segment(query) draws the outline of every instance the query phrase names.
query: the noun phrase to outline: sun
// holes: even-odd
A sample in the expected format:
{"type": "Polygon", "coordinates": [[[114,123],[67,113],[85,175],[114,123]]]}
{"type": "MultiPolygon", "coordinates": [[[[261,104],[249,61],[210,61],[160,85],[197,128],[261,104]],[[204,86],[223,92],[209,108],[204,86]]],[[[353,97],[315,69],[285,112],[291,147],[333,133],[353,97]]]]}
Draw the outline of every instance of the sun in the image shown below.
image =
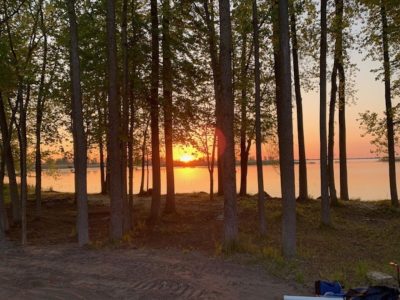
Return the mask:
{"type": "Polygon", "coordinates": [[[180,161],[184,162],[186,163],[194,160],[194,157],[192,155],[185,153],[180,156],[180,161]]]}

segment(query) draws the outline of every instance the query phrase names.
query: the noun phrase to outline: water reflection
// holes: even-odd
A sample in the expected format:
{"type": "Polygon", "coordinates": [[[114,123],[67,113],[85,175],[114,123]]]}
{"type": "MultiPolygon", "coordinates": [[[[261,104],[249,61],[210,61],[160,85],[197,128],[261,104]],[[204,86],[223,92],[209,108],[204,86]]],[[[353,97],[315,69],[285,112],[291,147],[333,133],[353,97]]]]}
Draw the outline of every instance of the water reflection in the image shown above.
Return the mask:
{"type": "MultiPolygon", "coordinates": [[[[359,198],[366,200],[388,199],[390,197],[388,175],[388,168],[386,163],[375,160],[349,160],[348,164],[349,190],[351,198],[359,198]]],[[[176,185],[175,189],[177,193],[204,192],[209,192],[209,174],[206,167],[199,167],[191,168],[177,167],[175,170],[175,181],[176,185]]],[[[63,192],[72,192],[74,189],[74,174],[70,169],[58,170],[57,177],[44,172],[42,185],[44,190],[53,190],[63,192]]],[[[271,196],[280,196],[280,181],[279,168],[276,166],[268,165],[264,167],[264,183],[265,189],[271,196]]],[[[309,194],[317,198],[320,194],[319,163],[311,161],[308,165],[308,172],[309,194]]],[[[90,168],[88,171],[88,193],[100,193],[100,171],[96,168],[90,168]]],[[[248,173],[248,193],[253,194],[257,191],[257,181],[256,166],[249,166],[248,173]]],[[[141,170],[137,167],[134,172],[134,190],[136,194],[139,190],[141,170]]],[[[162,193],[166,193],[165,180],[165,168],[161,168],[162,193]]],[[[337,185],[337,189],[339,189],[339,164],[335,164],[335,174],[337,185]]],[[[29,185],[34,185],[35,180],[34,176],[29,176],[28,181],[29,185]]],[[[239,190],[240,169],[238,166],[237,171],[237,187],[239,190]]],[[[296,177],[296,181],[298,174],[298,165],[295,165],[296,177]]],[[[215,171],[214,177],[216,189],[217,175],[215,171]]],[[[151,169],[150,171],[150,186],[151,184],[151,169]]]]}

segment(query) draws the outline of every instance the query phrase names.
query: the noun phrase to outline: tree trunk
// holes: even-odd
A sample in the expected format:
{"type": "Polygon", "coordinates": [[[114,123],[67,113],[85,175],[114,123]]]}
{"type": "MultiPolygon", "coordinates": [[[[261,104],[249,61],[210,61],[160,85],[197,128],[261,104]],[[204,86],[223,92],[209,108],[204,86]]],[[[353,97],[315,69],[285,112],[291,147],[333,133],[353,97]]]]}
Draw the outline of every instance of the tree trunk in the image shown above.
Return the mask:
{"type": "Polygon", "coordinates": [[[216,144],[217,134],[217,130],[215,129],[214,131],[212,148],[211,157],[211,161],[209,165],[210,186],[210,194],[209,192],[210,197],[210,201],[213,201],[214,199],[214,175],[215,157],[216,144]]]}
{"type": "Polygon", "coordinates": [[[158,21],[157,0],[151,0],[151,27],[152,53],[151,76],[151,89],[150,104],[151,126],[151,135],[152,157],[152,171],[153,179],[152,177],[153,184],[151,208],[151,212],[149,221],[154,224],[159,218],[161,201],[160,200],[161,187],[160,174],[160,162],[159,139],[159,102],[158,98],[159,78],[159,38],[158,21]]]}
{"type": "Polygon", "coordinates": [[[0,172],[0,241],[4,239],[5,237],[5,232],[9,230],[8,218],[7,213],[5,206],[4,200],[4,185],[5,165],[5,155],[4,151],[1,151],[0,172]]]}
{"type": "Polygon", "coordinates": [[[265,198],[263,176],[262,151],[262,147],[261,116],[261,99],[260,86],[261,82],[260,75],[260,71],[259,44],[259,28],[258,15],[257,0],[252,0],[253,22],[253,26],[254,60],[255,67],[254,71],[255,83],[255,107],[256,119],[255,123],[256,131],[256,149],[257,171],[258,193],[258,207],[259,225],[260,235],[265,236],[267,232],[266,226],[265,207],[265,198]]]}
{"type": "Polygon", "coordinates": [[[128,52],[127,27],[127,18],[128,0],[123,0],[121,32],[121,44],[123,61],[122,92],[122,138],[120,142],[121,148],[121,175],[123,210],[123,229],[125,233],[131,229],[132,219],[131,221],[132,214],[129,208],[129,205],[127,191],[127,182],[128,152],[129,120],[129,73],[128,52]]]}
{"type": "Polygon", "coordinates": [[[10,193],[11,202],[12,206],[12,221],[15,223],[19,223],[21,220],[20,201],[17,182],[16,177],[15,169],[14,160],[10,143],[11,143],[11,132],[13,120],[10,121],[10,126],[9,128],[6,120],[6,116],[4,104],[4,100],[0,92],[0,126],[2,137],[3,145],[3,149],[5,157],[5,161],[7,169],[7,173],[9,181],[10,193]]]}
{"type": "Polygon", "coordinates": [[[328,122],[329,126],[328,141],[328,178],[329,192],[330,200],[332,205],[337,205],[338,201],[336,191],[334,173],[334,133],[336,101],[337,87],[337,61],[335,57],[331,78],[331,86],[332,84],[329,111],[329,117],[328,122]]]}
{"type": "Polygon", "coordinates": [[[343,17],[344,5],[343,0],[335,0],[335,12],[337,31],[337,55],[338,57],[337,64],[339,79],[339,109],[338,107],[339,115],[339,146],[340,168],[340,198],[343,200],[349,200],[348,184],[347,167],[347,157],[346,134],[346,125],[345,108],[346,104],[345,95],[345,75],[343,63],[343,17]]]}
{"type": "Polygon", "coordinates": [[[240,161],[241,173],[240,188],[239,195],[244,197],[247,193],[247,182],[248,160],[248,152],[246,152],[246,147],[247,123],[247,72],[246,68],[247,48],[247,34],[243,31],[241,35],[242,39],[241,64],[240,68],[241,68],[241,103],[240,138],[240,161]]]}
{"type": "Polygon", "coordinates": [[[100,168],[100,173],[101,189],[101,193],[102,195],[106,195],[107,193],[107,189],[105,175],[105,169],[104,150],[103,138],[100,134],[99,142],[100,168]]]}
{"type": "MultiPolygon", "coordinates": [[[[130,95],[131,93],[129,107],[130,112],[129,125],[128,148],[128,169],[129,167],[128,176],[128,189],[129,209],[131,214],[133,214],[133,201],[134,188],[133,184],[134,166],[134,124],[135,120],[134,99],[134,91],[133,93],[134,88],[133,84],[134,80],[132,80],[130,87],[130,95]]],[[[133,215],[131,217],[131,227],[133,228],[134,224],[133,219],[133,215]]],[[[133,71],[133,78],[135,78],[135,68],[133,71]]]]}
{"type": "Polygon", "coordinates": [[[236,242],[238,233],[237,209],[236,196],[236,175],[235,164],[234,141],[234,131],[233,127],[234,121],[234,104],[232,84],[232,37],[230,11],[230,0],[219,0],[220,28],[220,60],[221,88],[221,116],[221,133],[223,147],[222,160],[222,170],[224,201],[224,248],[230,248],[236,242]]]}
{"type": "Polygon", "coordinates": [[[278,11],[278,22],[277,35],[279,43],[277,45],[277,66],[276,71],[277,87],[276,91],[277,95],[277,106],[278,126],[279,148],[280,169],[281,177],[281,186],[283,206],[282,233],[283,255],[290,258],[296,254],[296,204],[295,193],[294,170],[293,137],[292,111],[291,100],[291,79],[290,56],[288,13],[288,4],[287,0],[279,0],[278,11]]]}
{"type": "Polygon", "coordinates": [[[170,8],[170,0],[163,0],[163,8],[162,31],[163,37],[162,44],[163,66],[162,70],[163,92],[164,124],[165,140],[166,162],[166,171],[167,189],[165,213],[175,213],[176,210],[175,205],[175,191],[174,176],[173,153],[173,117],[172,113],[173,109],[172,94],[172,89],[173,79],[171,59],[172,59],[172,54],[170,42],[170,15],[171,17],[170,8]]]}
{"type": "Polygon", "coordinates": [[[380,10],[382,25],[382,35],[383,55],[383,59],[385,91],[386,117],[387,134],[388,144],[389,170],[390,191],[391,195],[391,202],[392,206],[397,207],[399,206],[396,181],[395,151],[394,134],[393,115],[391,95],[391,79],[390,58],[389,54],[388,31],[388,25],[387,21],[386,8],[384,0],[380,0],[380,10]]]}
{"type": "Polygon", "coordinates": [[[117,59],[116,36],[115,7],[115,0],[107,0],[107,41],[108,55],[107,59],[108,65],[108,104],[109,120],[108,124],[109,130],[109,147],[108,151],[110,174],[110,184],[111,216],[111,239],[121,239],[124,233],[124,196],[122,172],[121,138],[120,137],[121,133],[120,102],[117,71],[118,66],[117,59]]]}
{"type": "MultiPolygon", "coordinates": [[[[47,31],[46,26],[44,20],[43,8],[40,6],[40,18],[41,28],[44,40],[43,41],[43,49],[42,66],[39,86],[39,90],[37,99],[36,112],[36,132],[35,163],[35,185],[36,207],[36,217],[40,218],[41,212],[41,195],[42,179],[41,172],[42,174],[41,151],[41,135],[43,114],[44,104],[45,99],[44,98],[45,80],[47,64],[48,45],[47,38],[47,31]]],[[[41,1],[41,5],[43,4],[41,1]]]]}
{"type": "Polygon", "coordinates": [[[19,86],[17,105],[19,106],[19,136],[20,158],[20,181],[21,191],[20,195],[21,211],[21,244],[26,246],[27,240],[27,218],[26,209],[28,193],[27,178],[27,129],[26,125],[27,113],[27,109],[30,99],[30,91],[31,87],[28,83],[26,94],[26,101],[23,100],[23,85],[21,79],[19,86]]]}
{"type": "Polygon", "coordinates": [[[330,214],[330,208],[328,192],[328,183],[327,160],[327,141],[326,118],[326,67],[327,45],[327,19],[326,21],[327,0],[321,0],[321,28],[320,51],[320,150],[321,196],[321,221],[323,225],[331,225],[330,214]]]}
{"type": "Polygon", "coordinates": [[[83,120],[83,112],[80,73],[80,63],[78,49],[78,32],[75,9],[73,0],[67,0],[68,7],[70,38],[70,67],[71,83],[72,130],[74,143],[74,157],[75,179],[75,194],[78,210],[77,222],[78,242],[81,247],[89,242],[88,217],[87,180],[87,142],[84,129],[83,120]]]}
{"type": "Polygon", "coordinates": [[[217,137],[217,163],[218,181],[218,185],[217,194],[222,197],[223,193],[223,182],[222,175],[223,171],[222,162],[223,149],[224,149],[223,141],[223,137],[221,131],[221,120],[220,116],[221,106],[221,76],[218,55],[217,43],[217,39],[214,24],[214,0],[211,0],[211,9],[208,5],[208,0],[203,0],[203,5],[205,13],[205,19],[208,32],[208,38],[209,50],[211,61],[211,66],[213,77],[214,93],[216,104],[216,117],[217,137]]]}
{"type": "MultiPolygon", "coordinates": [[[[140,188],[139,195],[143,195],[145,194],[144,187],[145,168],[146,158],[146,152],[147,146],[146,148],[147,140],[147,135],[149,124],[150,118],[149,118],[146,124],[146,125],[143,137],[142,151],[141,168],[142,169],[141,176],[141,183],[140,188]]],[[[148,190],[148,187],[147,188],[148,190]]]]}
{"type": "Polygon", "coordinates": [[[297,119],[298,142],[299,164],[299,200],[304,200],[308,199],[307,169],[306,161],[305,140],[304,136],[303,113],[302,101],[301,88],[299,66],[298,50],[298,46],[296,24],[296,14],[294,6],[292,1],[290,1],[290,22],[292,47],[293,67],[294,83],[296,103],[297,119]]]}

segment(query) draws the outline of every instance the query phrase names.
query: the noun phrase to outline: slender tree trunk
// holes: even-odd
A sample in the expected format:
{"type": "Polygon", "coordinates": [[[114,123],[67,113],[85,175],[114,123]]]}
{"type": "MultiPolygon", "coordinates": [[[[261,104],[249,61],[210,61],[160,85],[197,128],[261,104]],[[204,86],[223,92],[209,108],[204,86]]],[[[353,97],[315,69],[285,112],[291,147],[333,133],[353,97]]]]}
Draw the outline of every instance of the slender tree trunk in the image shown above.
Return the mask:
{"type": "MultiPolygon", "coordinates": [[[[41,135],[43,115],[44,103],[45,78],[47,65],[48,44],[47,37],[47,31],[44,19],[43,8],[44,7],[40,7],[40,17],[41,29],[43,36],[43,49],[42,66],[39,86],[39,90],[37,99],[36,112],[36,137],[35,160],[35,175],[36,173],[35,182],[36,210],[36,217],[41,217],[41,197],[42,179],[41,172],[42,174],[41,151],[41,135]]],[[[40,1],[41,5],[43,5],[43,1],[40,1]]]]}
{"type": "Polygon", "coordinates": [[[131,221],[132,214],[129,208],[129,205],[127,191],[127,182],[128,152],[129,120],[129,71],[128,52],[127,27],[127,18],[128,0],[123,0],[121,32],[121,44],[123,61],[122,96],[122,129],[121,150],[121,170],[123,211],[123,228],[124,232],[130,231],[132,222],[131,221]]]}
{"type": "Polygon", "coordinates": [[[172,59],[172,54],[170,42],[170,15],[171,17],[170,8],[170,0],[163,0],[163,8],[162,31],[163,37],[162,44],[163,66],[162,71],[164,111],[165,150],[166,152],[166,169],[167,189],[165,213],[174,213],[176,209],[175,206],[175,189],[174,176],[173,153],[173,117],[172,112],[173,108],[172,95],[172,89],[173,79],[171,59],[172,59]]]}
{"type": "Polygon", "coordinates": [[[9,226],[7,212],[5,207],[4,198],[4,186],[5,166],[5,154],[3,150],[1,151],[0,172],[0,241],[4,239],[5,237],[5,232],[9,230],[9,226]]]}
{"type": "Polygon", "coordinates": [[[146,154],[146,190],[148,193],[149,189],[149,173],[150,175],[149,166],[149,152],[147,149],[146,154]]]}
{"type": "Polygon", "coordinates": [[[152,157],[152,179],[153,183],[150,222],[153,223],[157,221],[159,217],[161,204],[160,199],[161,190],[160,171],[159,134],[159,101],[158,97],[159,79],[159,40],[158,19],[157,0],[151,0],[151,19],[152,51],[151,83],[150,109],[151,121],[151,135],[152,157]]]}
{"type": "Polygon", "coordinates": [[[104,149],[103,138],[100,134],[99,142],[100,168],[101,193],[102,195],[106,195],[107,193],[107,189],[105,175],[105,168],[104,149]]]}
{"type": "Polygon", "coordinates": [[[209,50],[211,61],[211,67],[213,76],[214,92],[216,104],[216,117],[217,137],[217,159],[218,185],[217,194],[222,197],[223,193],[223,182],[222,175],[223,171],[222,162],[223,148],[224,150],[223,137],[221,131],[221,120],[220,116],[221,106],[221,76],[218,55],[217,43],[217,39],[214,24],[214,0],[210,0],[211,7],[209,7],[209,0],[203,0],[203,5],[205,13],[205,19],[208,32],[208,38],[209,50]]]}
{"type": "MultiPolygon", "coordinates": [[[[139,195],[143,195],[145,194],[144,187],[144,181],[146,157],[146,152],[147,146],[146,148],[147,140],[147,135],[149,124],[150,119],[149,119],[146,124],[146,125],[143,137],[142,151],[141,168],[142,169],[141,176],[141,181],[139,195]]],[[[148,184],[147,186],[147,191],[148,189],[148,184]]]]}
{"type": "Polygon", "coordinates": [[[84,129],[83,121],[83,111],[80,75],[80,63],[78,49],[78,30],[76,20],[76,16],[74,4],[74,0],[67,0],[69,20],[70,40],[70,64],[72,113],[72,130],[74,143],[74,157],[75,179],[75,195],[78,208],[77,224],[78,240],[79,245],[82,246],[89,243],[88,216],[87,182],[87,142],[84,129]]]}
{"type": "MultiPolygon", "coordinates": [[[[130,112],[129,125],[128,148],[128,166],[129,170],[128,177],[128,189],[129,209],[132,215],[133,213],[133,200],[134,188],[133,184],[134,168],[134,126],[135,119],[134,100],[134,91],[133,93],[134,88],[133,84],[134,80],[133,79],[130,88],[130,94],[131,92],[129,107],[130,112]]],[[[131,218],[131,227],[133,228],[134,224],[133,215],[131,218]]],[[[135,68],[133,71],[133,76],[135,79],[135,68]]]]}
{"type": "Polygon", "coordinates": [[[343,18],[344,4],[343,0],[335,0],[335,14],[337,22],[337,51],[338,59],[337,63],[339,79],[339,109],[338,107],[339,115],[339,146],[340,168],[340,198],[343,200],[349,200],[348,184],[347,165],[347,158],[346,125],[345,108],[346,104],[345,95],[345,75],[343,63],[343,18]]]}
{"type": "Polygon", "coordinates": [[[234,104],[232,84],[232,37],[230,11],[230,0],[219,0],[220,28],[220,63],[221,85],[221,124],[223,152],[222,158],[224,202],[224,247],[229,248],[236,242],[238,233],[237,209],[236,196],[236,175],[235,164],[234,141],[234,132],[233,128],[234,118],[234,104]]]}
{"type": "Polygon", "coordinates": [[[297,34],[296,23],[296,14],[294,6],[292,1],[290,1],[290,21],[292,49],[294,83],[296,103],[297,119],[298,142],[299,164],[299,200],[304,200],[308,199],[307,169],[306,161],[305,140],[304,136],[303,113],[302,101],[301,88],[299,67],[298,48],[297,34]]]}
{"type": "Polygon", "coordinates": [[[7,169],[7,173],[9,181],[10,193],[11,202],[12,206],[12,220],[15,224],[21,222],[20,201],[17,183],[15,169],[14,160],[11,148],[11,132],[13,120],[10,121],[10,126],[9,128],[6,120],[6,116],[4,104],[4,100],[0,92],[0,126],[2,137],[3,145],[3,149],[5,157],[5,161],[7,169]]]}
{"type": "Polygon", "coordinates": [[[392,206],[397,207],[399,206],[398,195],[397,191],[396,178],[395,153],[394,133],[393,116],[392,104],[391,95],[391,79],[390,58],[389,53],[388,30],[388,26],[385,2],[384,0],[380,0],[380,10],[382,25],[382,35],[383,55],[383,59],[385,91],[386,117],[387,134],[388,144],[389,168],[389,178],[390,184],[391,202],[392,206]]]}
{"type": "Polygon", "coordinates": [[[255,123],[256,131],[256,149],[257,171],[258,193],[258,209],[259,225],[260,235],[265,236],[267,232],[266,226],[265,207],[265,198],[263,176],[262,151],[262,147],[261,116],[261,96],[260,87],[261,83],[260,74],[261,65],[260,67],[259,48],[259,26],[258,15],[257,0],[252,0],[253,22],[253,26],[254,60],[255,67],[254,71],[255,83],[255,107],[256,119],[255,123]]]}
{"type": "MultiPolygon", "coordinates": [[[[213,140],[211,157],[211,161],[209,165],[210,186],[210,201],[213,201],[214,199],[214,175],[215,157],[216,144],[217,136],[217,130],[215,129],[214,131],[213,140]]],[[[208,152],[208,149],[207,150],[208,152]]]]}
{"type": "Polygon", "coordinates": [[[279,43],[277,45],[277,66],[276,71],[277,87],[276,91],[277,95],[278,135],[279,139],[279,152],[283,208],[282,229],[282,235],[283,253],[287,258],[296,255],[296,204],[295,193],[294,170],[293,137],[292,111],[291,100],[291,78],[290,55],[289,37],[288,8],[288,4],[287,0],[279,0],[278,9],[278,22],[277,35],[279,43]]]}
{"type": "Polygon", "coordinates": [[[329,128],[328,139],[328,178],[329,192],[330,200],[332,205],[337,205],[338,201],[336,191],[334,173],[334,131],[336,102],[337,88],[337,61],[335,57],[335,60],[332,72],[331,81],[332,88],[331,89],[331,93],[329,109],[329,115],[328,124],[329,128]]]}
{"type": "Polygon", "coordinates": [[[247,35],[243,29],[242,36],[241,66],[240,65],[241,71],[241,104],[240,145],[240,159],[241,173],[240,188],[239,195],[244,197],[247,193],[247,182],[248,160],[248,152],[246,152],[246,147],[247,123],[247,72],[246,68],[247,48],[247,35]]]}
{"type": "Polygon", "coordinates": [[[320,156],[321,190],[321,221],[323,225],[331,225],[330,214],[330,206],[328,192],[328,182],[327,159],[327,141],[326,118],[326,67],[327,45],[327,19],[326,21],[327,0],[321,0],[321,29],[320,52],[320,156]]]}
{"type": "Polygon", "coordinates": [[[108,55],[107,59],[108,65],[108,104],[109,120],[108,124],[109,130],[109,147],[108,151],[110,174],[110,189],[111,211],[111,229],[110,233],[112,239],[121,239],[124,233],[124,193],[127,194],[123,189],[122,166],[121,143],[120,137],[121,133],[120,102],[117,71],[118,64],[117,61],[116,34],[115,9],[115,0],[107,0],[107,39],[108,55]]]}
{"type": "Polygon", "coordinates": [[[28,193],[27,178],[27,129],[26,125],[27,113],[27,109],[30,99],[30,91],[31,87],[28,83],[26,94],[26,98],[24,102],[23,97],[23,85],[21,80],[19,84],[21,91],[17,93],[20,95],[18,102],[20,115],[19,120],[19,135],[20,157],[20,180],[21,192],[20,196],[21,210],[21,244],[26,246],[27,240],[27,216],[26,209],[28,193]]]}

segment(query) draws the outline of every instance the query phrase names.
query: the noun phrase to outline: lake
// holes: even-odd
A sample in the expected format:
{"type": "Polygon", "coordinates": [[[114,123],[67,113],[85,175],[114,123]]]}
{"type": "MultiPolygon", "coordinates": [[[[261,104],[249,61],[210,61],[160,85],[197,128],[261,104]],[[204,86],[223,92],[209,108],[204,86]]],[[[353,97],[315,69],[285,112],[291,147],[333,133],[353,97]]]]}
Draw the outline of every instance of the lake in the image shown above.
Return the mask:
{"type": "MultiPolygon", "coordinates": [[[[375,200],[390,199],[388,173],[388,166],[387,162],[381,162],[377,160],[365,159],[353,159],[348,161],[349,194],[352,199],[375,200]]],[[[206,167],[177,167],[175,170],[176,193],[208,192],[209,188],[209,175],[206,167]]],[[[63,169],[56,172],[56,176],[45,171],[43,174],[42,184],[44,190],[51,190],[62,192],[74,192],[74,174],[71,169],[63,169]]],[[[274,165],[266,165],[263,167],[264,173],[264,183],[265,189],[272,197],[280,197],[280,180],[279,167],[274,165]]],[[[309,161],[307,165],[308,176],[309,194],[314,197],[320,196],[319,161],[309,161]]],[[[100,193],[100,173],[98,168],[88,168],[88,193],[100,193]]],[[[248,171],[248,193],[253,194],[257,193],[256,169],[256,165],[250,165],[248,171]]],[[[139,190],[141,170],[138,167],[134,172],[134,190],[136,194],[139,190]]],[[[336,187],[339,195],[339,164],[335,162],[335,167],[336,187]]],[[[165,193],[165,168],[161,168],[162,189],[162,193],[165,193]]],[[[35,179],[33,172],[28,179],[28,184],[34,185],[35,179]]],[[[240,168],[237,166],[237,187],[239,190],[240,168]]],[[[296,163],[295,168],[297,185],[298,167],[296,163]]],[[[399,163],[396,163],[397,173],[399,173],[399,163]]],[[[215,185],[217,180],[215,170],[215,185]]],[[[151,186],[151,173],[150,175],[150,188],[151,186]]],[[[399,179],[397,183],[399,187],[399,179]]]]}

